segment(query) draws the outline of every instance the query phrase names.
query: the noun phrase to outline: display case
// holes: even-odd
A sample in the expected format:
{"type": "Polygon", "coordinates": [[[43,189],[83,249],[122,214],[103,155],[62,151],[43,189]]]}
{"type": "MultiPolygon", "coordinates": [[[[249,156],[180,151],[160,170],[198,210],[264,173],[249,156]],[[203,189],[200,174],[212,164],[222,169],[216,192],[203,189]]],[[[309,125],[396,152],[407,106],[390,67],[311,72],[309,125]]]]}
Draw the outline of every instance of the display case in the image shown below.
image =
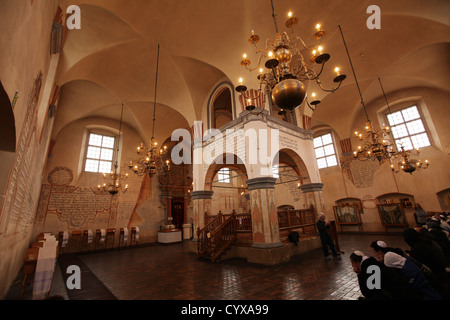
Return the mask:
{"type": "Polygon", "coordinates": [[[336,222],[340,231],[342,231],[342,226],[347,226],[351,225],[358,226],[360,232],[362,229],[362,224],[360,215],[361,205],[345,203],[338,206],[333,206],[335,217],[336,222]]]}

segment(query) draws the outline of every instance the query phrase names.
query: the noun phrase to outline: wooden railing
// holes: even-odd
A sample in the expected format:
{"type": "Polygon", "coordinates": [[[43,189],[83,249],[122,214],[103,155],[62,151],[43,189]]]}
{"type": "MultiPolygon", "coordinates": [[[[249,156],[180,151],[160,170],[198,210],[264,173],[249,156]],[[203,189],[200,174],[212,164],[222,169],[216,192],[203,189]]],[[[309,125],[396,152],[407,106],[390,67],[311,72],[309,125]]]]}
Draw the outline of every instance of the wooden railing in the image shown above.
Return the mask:
{"type": "Polygon", "coordinates": [[[204,228],[200,229],[198,227],[197,232],[198,241],[197,246],[197,256],[200,257],[209,251],[211,247],[211,231],[215,230],[216,228],[222,224],[224,217],[219,210],[219,214],[212,219],[206,224],[204,228]]]}
{"type": "MultiPolygon", "coordinates": [[[[204,216],[207,223],[203,229],[197,229],[198,243],[198,247],[197,256],[207,258],[214,262],[218,260],[226,251],[231,245],[236,244],[237,234],[244,235],[252,232],[252,222],[251,213],[245,213],[235,214],[234,209],[232,214],[223,214],[220,210],[218,215],[204,216]]],[[[278,220],[280,232],[280,238],[287,240],[288,234],[294,230],[299,232],[300,236],[309,236],[317,234],[315,212],[312,206],[308,209],[294,210],[286,210],[278,211],[278,220]]]]}
{"type": "Polygon", "coordinates": [[[316,224],[315,211],[313,207],[308,209],[294,210],[286,210],[278,211],[278,220],[280,232],[287,229],[288,233],[295,229],[301,235],[312,235],[317,233],[316,228],[316,224]]]}
{"type": "Polygon", "coordinates": [[[233,213],[225,219],[223,223],[211,232],[211,252],[210,254],[211,262],[215,262],[236,240],[236,234],[237,224],[236,215],[233,210],[233,213]]]}

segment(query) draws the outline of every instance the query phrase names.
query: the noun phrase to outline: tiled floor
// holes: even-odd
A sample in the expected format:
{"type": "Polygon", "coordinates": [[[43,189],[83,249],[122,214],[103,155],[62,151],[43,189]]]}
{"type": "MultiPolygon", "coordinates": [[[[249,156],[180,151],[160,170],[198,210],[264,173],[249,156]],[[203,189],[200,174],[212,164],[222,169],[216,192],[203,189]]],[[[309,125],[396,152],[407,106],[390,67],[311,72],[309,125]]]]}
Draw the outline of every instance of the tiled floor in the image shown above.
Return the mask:
{"type": "MultiPolygon", "coordinates": [[[[274,266],[265,266],[249,263],[242,259],[232,259],[213,264],[205,260],[198,260],[194,254],[188,251],[188,243],[169,245],[158,245],[122,250],[115,250],[92,254],[79,255],[78,257],[104,286],[119,300],[355,300],[361,295],[349,258],[351,252],[358,249],[370,256],[369,243],[374,240],[383,240],[391,246],[407,249],[401,235],[340,235],[339,241],[343,260],[326,260],[320,248],[292,258],[289,262],[274,266]]],[[[71,299],[64,287],[65,282],[61,278],[63,269],[55,274],[51,293],[63,295],[67,299],[71,299]]]]}

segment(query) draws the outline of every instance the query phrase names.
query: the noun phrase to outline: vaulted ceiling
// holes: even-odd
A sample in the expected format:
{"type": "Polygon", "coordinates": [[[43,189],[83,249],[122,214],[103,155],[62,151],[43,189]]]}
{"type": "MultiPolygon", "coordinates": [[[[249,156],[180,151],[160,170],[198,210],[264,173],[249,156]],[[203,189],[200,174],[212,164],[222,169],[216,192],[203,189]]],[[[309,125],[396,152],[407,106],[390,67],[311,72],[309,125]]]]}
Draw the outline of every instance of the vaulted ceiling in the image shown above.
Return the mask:
{"type": "MultiPolygon", "coordinates": [[[[249,79],[256,78],[239,64],[244,51],[255,61],[255,51],[246,40],[253,29],[263,40],[273,35],[275,31],[270,0],[135,0],[64,0],[61,6],[78,5],[81,10],[81,30],[67,30],[59,72],[59,81],[62,86],[60,102],[54,132],[54,136],[72,121],[90,116],[102,116],[119,120],[121,102],[125,103],[124,121],[148,140],[151,136],[157,54],[157,45],[160,44],[160,54],[157,99],[157,139],[164,141],[175,128],[190,128],[194,121],[202,119],[205,104],[215,85],[221,81],[228,81],[236,85],[239,77],[249,79]]],[[[331,86],[334,66],[339,66],[347,78],[338,92],[318,97],[323,101],[312,115],[314,124],[324,124],[347,136],[356,115],[361,112],[360,99],[338,26],[342,28],[365,102],[369,102],[382,96],[377,77],[381,77],[387,94],[408,88],[427,87],[448,91],[450,87],[449,63],[450,41],[450,2],[445,0],[372,1],[350,0],[273,0],[274,7],[280,31],[290,32],[285,25],[287,11],[293,11],[300,21],[294,31],[309,43],[313,41],[314,26],[319,22],[327,32],[322,44],[332,56],[326,67],[324,85],[331,86]],[[366,13],[367,6],[377,4],[381,10],[381,30],[370,30],[365,26],[370,14],[366,13]]],[[[306,83],[309,91],[321,92],[311,83],[306,83]]]]}

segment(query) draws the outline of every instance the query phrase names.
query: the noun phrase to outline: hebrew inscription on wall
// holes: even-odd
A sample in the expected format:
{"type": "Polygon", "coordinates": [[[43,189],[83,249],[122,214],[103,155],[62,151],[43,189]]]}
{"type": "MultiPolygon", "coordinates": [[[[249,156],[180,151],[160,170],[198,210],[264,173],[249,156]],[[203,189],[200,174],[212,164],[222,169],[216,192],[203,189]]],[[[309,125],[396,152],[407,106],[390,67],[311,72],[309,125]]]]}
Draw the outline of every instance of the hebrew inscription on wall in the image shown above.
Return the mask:
{"type": "MultiPolygon", "coordinates": [[[[46,223],[48,217],[54,215],[64,226],[63,230],[71,230],[116,227],[126,227],[136,203],[137,190],[130,190],[123,194],[119,193],[113,196],[107,192],[98,191],[95,187],[77,186],[68,185],[72,180],[73,174],[69,168],[57,167],[48,174],[48,181],[52,184],[43,184],[42,187],[37,212],[37,224],[44,224],[46,229],[50,231],[55,227],[61,228],[63,226],[53,226],[46,223]]],[[[134,186],[139,185],[139,181],[135,181],[129,186],[134,186]]]]}
{"type": "Polygon", "coordinates": [[[380,165],[378,161],[374,160],[359,161],[355,160],[356,161],[351,161],[347,167],[347,171],[349,175],[349,177],[357,188],[364,188],[373,186],[375,172],[379,169],[380,165]]]}
{"type": "Polygon", "coordinates": [[[40,183],[40,179],[35,173],[41,171],[43,165],[46,140],[44,138],[39,145],[39,137],[37,133],[37,114],[36,110],[42,81],[42,74],[40,71],[34,82],[34,86],[29,94],[25,107],[26,107],[24,120],[16,147],[16,157],[11,171],[2,212],[0,212],[0,225],[2,226],[0,233],[11,234],[16,233],[26,238],[34,219],[39,195],[40,183]]]}

